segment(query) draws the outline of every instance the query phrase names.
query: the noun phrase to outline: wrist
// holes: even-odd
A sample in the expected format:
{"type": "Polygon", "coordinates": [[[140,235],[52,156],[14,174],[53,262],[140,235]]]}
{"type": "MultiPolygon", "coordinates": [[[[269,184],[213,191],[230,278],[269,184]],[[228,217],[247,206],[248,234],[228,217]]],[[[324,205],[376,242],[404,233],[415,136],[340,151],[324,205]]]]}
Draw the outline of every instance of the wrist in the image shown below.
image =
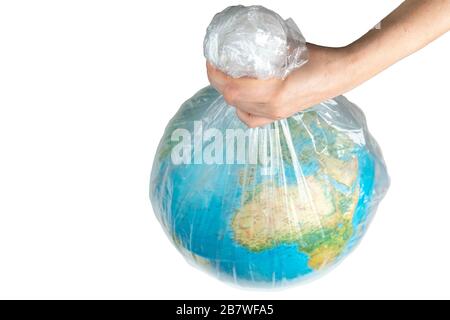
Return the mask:
{"type": "Polygon", "coordinates": [[[350,47],[333,48],[317,46],[312,44],[308,44],[309,54],[309,60],[307,64],[290,74],[283,82],[277,101],[290,115],[320,103],[325,100],[333,98],[350,90],[357,85],[357,81],[359,77],[357,73],[360,65],[362,62],[359,55],[352,53],[350,47]]]}
{"type": "Polygon", "coordinates": [[[353,75],[353,83],[352,87],[355,87],[370,79],[388,67],[396,61],[397,51],[395,43],[390,43],[390,40],[382,30],[373,29],[361,38],[349,45],[345,47],[346,55],[347,55],[349,72],[353,75]]]}
{"type": "Polygon", "coordinates": [[[310,51],[311,55],[312,70],[313,79],[317,82],[312,84],[313,94],[309,96],[315,99],[314,103],[319,103],[327,99],[331,99],[348,91],[354,87],[356,78],[358,77],[357,72],[360,64],[362,64],[361,56],[351,52],[351,47],[338,47],[334,48],[313,46],[310,51]]]}
{"type": "Polygon", "coordinates": [[[365,77],[367,66],[366,54],[362,48],[352,44],[347,46],[340,48],[340,56],[341,54],[340,62],[342,66],[340,71],[342,74],[342,93],[345,93],[351,90],[366,80],[365,77]]]}

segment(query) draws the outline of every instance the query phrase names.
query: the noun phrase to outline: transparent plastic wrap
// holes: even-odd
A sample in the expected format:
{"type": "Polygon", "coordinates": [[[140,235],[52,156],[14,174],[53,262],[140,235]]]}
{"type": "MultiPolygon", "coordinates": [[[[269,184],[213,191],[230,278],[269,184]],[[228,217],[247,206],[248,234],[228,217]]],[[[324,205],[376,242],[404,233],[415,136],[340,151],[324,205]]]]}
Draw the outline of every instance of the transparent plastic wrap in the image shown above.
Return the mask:
{"type": "MultiPolygon", "coordinates": [[[[150,187],[150,196],[155,213],[174,244],[190,261],[222,279],[249,286],[277,286],[293,280],[305,279],[333,266],[349,253],[361,239],[379,203],[388,189],[389,180],[380,149],[368,131],[364,115],[357,107],[342,96],[324,102],[284,120],[280,120],[260,128],[249,129],[237,118],[234,108],[230,108],[218,92],[209,85],[184,103],[168,125],[158,148],[153,166],[150,187]]],[[[260,7],[245,7],[239,6],[226,9],[214,18],[205,38],[205,54],[208,60],[230,75],[265,77],[271,75],[286,76],[294,65],[299,66],[305,62],[306,48],[304,41],[298,41],[285,52],[297,52],[294,57],[280,59],[279,51],[274,51],[274,59],[269,58],[270,52],[258,49],[264,46],[263,39],[272,42],[272,29],[267,26],[260,28],[271,17],[276,21],[283,21],[278,15],[260,7]],[[219,29],[224,31],[232,21],[242,20],[245,15],[253,22],[246,24],[251,29],[225,32],[233,45],[228,45],[219,29]],[[216,48],[218,43],[225,43],[217,61],[216,48]],[[259,33],[258,37],[249,37],[252,31],[259,33]],[[271,63],[260,64],[265,59],[271,63]]],[[[288,39],[292,29],[283,29],[286,34],[281,38],[288,39]]]]}
{"type": "Polygon", "coordinates": [[[261,79],[276,78],[285,78],[292,70],[301,66],[307,61],[307,51],[304,38],[299,29],[292,19],[283,20],[278,14],[261,6],[232,6],[215,15],[207,30],[204,42],[204,55],[212,65],[235,78],[247,76],[261,79]]]}

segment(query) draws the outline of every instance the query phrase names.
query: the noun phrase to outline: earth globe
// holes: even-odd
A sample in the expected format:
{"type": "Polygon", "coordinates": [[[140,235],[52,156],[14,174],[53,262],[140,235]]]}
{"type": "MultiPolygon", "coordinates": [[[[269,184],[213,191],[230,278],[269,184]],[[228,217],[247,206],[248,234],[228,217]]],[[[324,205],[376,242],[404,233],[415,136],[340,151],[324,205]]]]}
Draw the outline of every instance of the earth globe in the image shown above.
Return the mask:
{"type": "Polygon", "coordinates": [[[359,243],[367,228],[379,203],[388,189],[389,179],[380,149],[368,130],[362,110],[342,96],[328,100],[283,120],[279,120],[260,128],[247,128],[236,116],[235,109],[228,106],[222,95],[209,85],[185,102],[167,126],[156,153],[151,175],[150,196],[155,213],[172,242],[189,261],[222,279],[246,286],[276,286],[313,277],[337,264],[359,243]]]}

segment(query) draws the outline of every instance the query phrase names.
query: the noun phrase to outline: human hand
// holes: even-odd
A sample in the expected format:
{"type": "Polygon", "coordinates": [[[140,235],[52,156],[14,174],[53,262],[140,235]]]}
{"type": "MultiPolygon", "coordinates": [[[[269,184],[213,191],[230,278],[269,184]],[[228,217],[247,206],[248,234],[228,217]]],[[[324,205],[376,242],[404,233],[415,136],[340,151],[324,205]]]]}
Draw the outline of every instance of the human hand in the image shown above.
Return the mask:
{"type": "Polygon", "coordinates": [[[340,48],[328,48],[311,44],[307,45],[309,52],[309,62],[300,68],[294,71],[284,80],[277,79],[263,80],[247,78],[232,79],[207,63],[208,78],[211,84],[222,94],[229,105],[236,107],[237,116],[250,127],[258,127],[280,119],[286,118],[296,113],[330,98],[343,94],[369,79],[398,61],[415,52],[445,33],[450,30],[450,0],[406,0],[380,23],[380,28],[373,29],[365,35],[348,46],[340,48]]]}
{"type": "Polygon", "coordinates": [[[208,78],[212,86],[216,88],[224,97],[225,101],[231,106],[235,107],[237,115],[241,120],[250,127],[259,127],[277,120],[285,118],[314,105],[324,100],[340,94],[347,89],[349,76],[345,71],[346,52],[345,48],[329,48],[308,44],[309,56],[309,62],[293,72],[284,80],[278,79],[261,80],[252,78],[231,78],[207,62],[207,68],[208,78]]]}

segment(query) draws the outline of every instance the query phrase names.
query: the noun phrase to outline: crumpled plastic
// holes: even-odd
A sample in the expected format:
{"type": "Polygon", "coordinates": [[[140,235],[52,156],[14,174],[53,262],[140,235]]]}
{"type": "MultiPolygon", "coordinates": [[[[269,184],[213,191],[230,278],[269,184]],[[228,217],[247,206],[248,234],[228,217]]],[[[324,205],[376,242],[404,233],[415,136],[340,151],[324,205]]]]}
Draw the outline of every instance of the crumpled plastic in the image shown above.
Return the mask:
{"type": "Polygon", "coordinates": [[[261,79],[276,78],[284,78],[293,70],[307,62],[308,56],[305,40],[299,29],[292,19],[283,20],[278,14],[261,6],[232,6],[215,15],[207,30],[204,42],[204,54],[207,60],[217,68],[234,78],[245,77],[252,77],[261,79]]]}
{"type": "MultiPolygon", "coordinates": [[[[237,117],[235,111],[214,88],[208,86],[186,101],[167,126],[158,148],[153,165],[150,186],[150,198],[157,217],[171,240],[188,261],[221,279],[246,286],[277,286],[314,277],[335,266],[359,243],[389,186],[389,179],[380,148],[369,132],[364,115],[358,107],[342,96],[325,101],[311,108],[260,128],[248,129],[237,117]]],[[[214,17],[205,37],[205,56],[215,65],[232,76],[283,77],[306,62],[306,49],[303,38],[292,20],[287,24],[276,14],[261,7],[246,7],[238,6],[226,9],[214,17]]]]}

